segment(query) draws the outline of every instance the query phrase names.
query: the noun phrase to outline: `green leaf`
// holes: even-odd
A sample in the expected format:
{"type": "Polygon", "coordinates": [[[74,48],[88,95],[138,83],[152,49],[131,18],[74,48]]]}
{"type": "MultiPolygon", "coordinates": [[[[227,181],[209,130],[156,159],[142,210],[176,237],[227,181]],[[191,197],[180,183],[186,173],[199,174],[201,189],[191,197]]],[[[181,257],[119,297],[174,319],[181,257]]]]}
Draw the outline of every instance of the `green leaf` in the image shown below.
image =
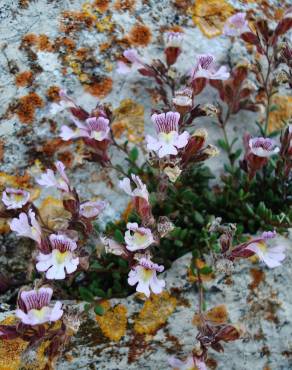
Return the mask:
{"type": "Polygon", "coordinates": [[[122,233],[119,229],[116,229],[114,233],[114,237],[116,241],[120,243],[124,243],[124,237],[122,233]]]}
{"type": "Polygon", "coordinates": [[[133,147],[129,154],[129,157],[130,161],[134,162],[138,159],[139,153],[138,149],[136,148],[138,147],[134,147],[134,149],[133,147]]]}
{"type": "Polygon", "coordinates": [[[204,267],[200,269],[200,273],[204,275],[208,275],[208,274],[212,273],[213,269],[212,271],[212,267],[208,266],[204,266],[204,267]]]}
{"type": "Polygon", "coordinates": [[[79,288],[79,293],[82,299],[86,301],[91,302],[94,300],[94,296],[90,290],[85,287],[79,287],[78,290],[79,288]]]}
{"type": "Polygon", "coordinates": [[[93,261],[90,266],[92,269],[103,269],[103,266],[97,261],[93,261]]]}
{"type": "Polygon", "coordinates": [[[221,139],[218,139],[217,143],[219,147],[226,151],[228,151],[229,148],[228,145],[225,140],[221,139]]]}
{"type": "Polygon", "coordinates": [[[194,211],[194,214],[193,215],[194,219],[198,224],[203,225],[204,223],[204,219],[202,215],[198,211],[194,211]]]}
{"type": "Polygon", "coordinates": [[[102,316],[104,313],[104,308],[100,305],[98,305],[94,307],[94,311],[97,315],[102,316]]]}

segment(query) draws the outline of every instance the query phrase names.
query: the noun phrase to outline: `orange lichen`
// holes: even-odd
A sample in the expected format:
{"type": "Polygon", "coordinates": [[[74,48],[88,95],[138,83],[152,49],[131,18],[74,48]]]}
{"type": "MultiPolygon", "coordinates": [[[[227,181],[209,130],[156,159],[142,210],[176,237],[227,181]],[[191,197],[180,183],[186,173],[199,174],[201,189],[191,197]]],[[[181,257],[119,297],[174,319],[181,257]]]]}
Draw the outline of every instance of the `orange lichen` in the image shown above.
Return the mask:
{"type": "Polygon", "coordinates": [[[133,27],[130,31],[128,38],[131,44],[135,46],[143,46],[143,47],[147,46],[150,42],[152,38],[151,30],[150,30],[148,26],[141,24],[137,24],[133,26],[133,27]]]}
{"type": "Polygon", "coordinates": [[[130,201],[127,206],[123,213],[122,214],[121,218],[126,222],[128,221],[129,216],[132,212],[134,209],[134,205],[132,201],[130,201]]]}
{"type": "Polygon", "coordinates": [[[18,100],[18,102],[15,113],[18,115],[19,120],[23,123],[32,123],[34,119],[35,109],[43,107],[43,100],[34,92],[32,92],[27,95],[22,97],[18,100]]]}
{"type": "Polygon", "coordinates": [[[138,316],[134,322],[134,329],[136,333],[141,334],[152,334],[156,332],[161,326],[165,324],[168,318],[173,312],[176,308],[177,302],[176,298],[169,296],[171,295],[167,292],[160,293],[162,294],[153,295],[148,299],[145,302],[138,316]]]}
{"type": "Polygon", "coordinates": [[[138,143],[144,140],[144,106],[135,102],[130,99],[125,99],[121,101],[121,102],[119,107],[114,110],[114,120],[112,125],[113,133],[116,138],[120,138],[125,130],[128,140],[134,143],[138,143]]]}
{"type": "Polygon", "coordinates": [[[0,162],[4,161],[3,160],[4,154],[4,141],[2,140],[0,140],[0,162]]]}
{"type": "Polygon", "coordinates": [[[53,46],[51,42],[50,41],[48,36],[44,34],[41,34],[38,36],[37,45],[38,50],[43,51],[52,52],[53,50],[53,46]]]}
{"type": "Polygon", "coordinates": [[[269,115],[269,121],[268,130],[270,133],[280,129],[285,125],[285,122],[289,120],[292,116],[292,97],[287,95],[288,96],[280,95],[274,95],[272,98],[272,110],[269,115]]]}
{"type": "Polygon", "coordinates": [[[16,77],[15,81],[17,86],[21,87],[30,86],[33,80],[33,75],[31,71],[25,71],[16,75],[16,77]]]}
{"type": "Polygon", "coordinates": [[[105,97],[107,95],[111,92],[113,83],[112,79],[109,77],[102,77],[98,80],[96,80],[91,83],[92,84],[85,85],[85,90],[94,96],[101,98],[105,97]]]}
{"type": "Polygon", "coordinates": [[[58,160],[59,160],[64,163],[67,168],[71,168],[74,160],[73,154],[69,151],[66,151],[58,153],[58,160]]]}
{"type": "Polygon", "coordinates": [[[135,6],[135,0],[116,0],[115,4],[114,5],[114,9],[118,11],[125,11],[130,10],[128,11],[133,11],[135,6]]]}
{"type": "Polygon", "coordinates": [[[46,226],[51,229],[56,231],[63,228],[67,228],[70,217],[70,213],[64,209],[62,201],[53,197],[49,196],[50,197],[45,198],[41,204],[39,208],[40,214],[43,221],[46,226]]]}
{"type": "MultiPolygon", "coordinates": [[[[212,323],[217,325],[226,323],[228,319],[228,314],[227,309],[225,305],[220,305],[215,307],[214,307],[205,313],[203,315],[205,319],[206,320],[212,323]]],[[[195,314],[192,321],[193,325],[197,326],[201,325],[202,321],[202,320],[199,314],[195,314]]]]}
{"type": "Polygon", "coordinates": [[[104,335],[108,338],[113,341],[118,341],[125,335],[127,326],[127,309],[124,305],[120,304],[116,306],[111,308],[109,302],[105,301],[101,305],[106,312],[102,316],[96,315],[96,319],[104,335]]]}
{"type": "Polygon", "coordinates": [[[110,1],[108,0],[95,0],[93,4],[93,7],[97,8],[97,10],[101,13],[103,13],[107,11],[109,6],[110,1]]]}
{"type": "Polygon", "coordinates": [[[252,282],[249,284],[249,288],[250,290],[254,290],[263,282],[265,278],[265,274],[264,271],[255,268],[251,268],[250,270],[250,274],[252,278],[252,282]]]}
{"type": "Polygon", "coordinates": [[[102,52],[106,50],[111,47],[110,43],[106,42],[101,44],[100,43],[99,48],[100,52],[102,52]]]}
{"type": "Polygon", "coordinates": [[[57,86],[51,86],[47,89],[46,94],[46,96],[48,100],[52,102],[56,102],[60,101],[60,97],[59,94],[60,88],[57,86]]]}
{"type": "Polygon", "coordinates": [[[75,55],[78,60],[83,61],[87,58],[90,51],[88,48],[84,47],[83,47],[76,50],[75,55]]]}
{"type": "Polygon", "coordinates": [[[38,36],[36,34],[32,33],[29,33],[25,35],[24,36],[22,39],[22,43],[27,45],[31,45],[36,44],[38,40],[38,36]]]}
{"type": "Polygon", "coordinates": [[[58,37],[55,41],[55,48],[56,50],[60,50],[62,47],[71,52],[76,48],[76,44],[74,40],[73,40],[68,37],[58,37]]]}
{"type": "MultiPolygon", "coordinates": [[[[198,281],[198,277],[190,268],[188,271],[188,280],[193,283],[197,282],[198,281]]],[[[201,274],[200,277],[202,281],[211,281],[215,276],[213,272],[206,274],[201,274]]],[[[207,266],[205,262],[204,261],[200,259],[196,259],[195,262],[195,264],[196,268],[201,269],[202,269],[207,266]]]]}
{"type": "Polygon", "coordinates": [[[191,6],[192,2],[192,0],[175,0],[174,2],[174,6],[181,10],[185,11],[191,6]]]}

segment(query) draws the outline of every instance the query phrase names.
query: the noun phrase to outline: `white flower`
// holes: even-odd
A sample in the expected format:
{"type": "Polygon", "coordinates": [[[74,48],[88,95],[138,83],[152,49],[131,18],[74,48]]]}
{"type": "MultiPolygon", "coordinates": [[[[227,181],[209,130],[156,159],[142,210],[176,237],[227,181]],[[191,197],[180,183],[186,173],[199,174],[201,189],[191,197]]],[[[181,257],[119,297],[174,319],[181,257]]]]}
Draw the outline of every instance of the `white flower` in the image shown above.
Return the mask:
{"type": "Polygon", "coordinates": [[[149,194],[146,186],[141,180],[139,176],[132,174],[131,176],[134,183],[135,183],[136,187],[133,191],[131,187],[131,182],[129,178],[125,178],[119,182],[119,187],[123,190],[129,195],[135,197],[139,197],[145,199],[148,203],[149,201],[149,194]]]}
{"type": "Polygon", "coordinates": [[[57,171],[57,172],[59,176],[57,178],[53,170],[49,169],[47,169],[46,173],[42,174],[40,178],[36,180],[39,185],[46,187],[55,187],[60,190],[66,192],[70,192],[70,189],[69,180],[65,172],[65,167],[63,163],[59,161],[58,160],[55,164],[57,171]]]}
{"type": "Polygon", "coordinates": [[[166,47],[181,48],[182,46],[183,41],[184,37],[184,34],[180,32],[167,32],[166,34],[165,41],[166,47]]]}
{"type": "Polygon", "coordinates": [[[251,152],[255,155],[259,157],[262,157],[266,158],[278,153],[280,150],[278,146],[277,148],[275,141],[271,139],[262,137],[254,137],[256,138],[251,138],[249,141],[249,147],[251,152]]]}
{"type": "Polygon", "coordinates": [[[49,307],[49,306],[53,292],[52,288],[46,287],[40,287],[42,288],[29,291],[23,291],[19,294],[18,301],[18,308],[16,311],[16,315],[24,324],[29,325],[39,325],[48,322],[53,322],[58,320],[62,317],[63,313],[62,306],[61,302],[56,302],[53,308],[49,307]]]}
{"type": "Polygon", "coordinates": [[[125,238],[126,246],[127,249],[133,252],[134,251],[142,249],[145,249],[155,242],[154,241],[152,233],[150,229],[149,228],[139,227],[137,223],[128,223],[127,225],[127,229],[128,229],[125,234],[125,238]]]}
{"type": "Polygon", "coordinates": [[[30,193],[27,191],[21,189],[7,188],[3,191],[2,198],[2,200],[7,209],[18,209],[23,207],[29,201],[30,197],[30,193]]]}
{"type": "Polygon", "coordinates": [[[246,248],[252,251],[259,257],[260,261],[264,262],[269,268],[274,268],[282,265],[282,261],[286,258],[285,252],[286,248],[285,245],[276,245],[271,247],[267,245],[267,241],[274,238],[277,234],[274,232],[264,232],[261,238],[256,239],[250,242],[246,248]]]}
{"type": "Polygon", "coordinates": [[[184,148],[188,144],[189,134],[186,130],[181,134],[179,134],[178,126],[180,115],[178,112],[166,112],[168,113],[157,114],[153,114],[151,118],[155,126],[158,138],[154,138],[149,135],[146,136],[147,146],[148,151],[156,151],[160,159],[168,155],[178,155],[178,149],[184,148]]]}
{"type": "Polygon", "coordinates": [[[28,217],[26,213],[22,212],[21,214],[20,212],[19,218],[13,218],[11,222],[9,224],[12,231],[16,232],[18,236],[22,236],[30,238],[34,240],[39,243],[41,242],[41,228],[35,217],[35,213],[31,210],[29,210],[28,217]]]}
{"type": "Polygon", "coordinates": [[[54,279],[58,280],[65,279],[65,269],[68,274],[72,273],[76,270],[79,263],[79,258],[74,256],[73,251],[77,249],[77,245],[75,241],[71,239],[64,235],[51,234],[49,238],[52,249],[52,252],[48,254],[39,253],[37,257],[37,261],[36,267],[38,271],[45,272],[46,270],[46,279],[54,279]]]}
{"type": "Polygon", "coordinates": [[[130,270],[128,277],[128,281],[129,285],[133,286],[137,284],[136,291],[145,294],[148,298],[150,295],[150,289],[155,294],[160,294],[165,286],[165,281],[157,278],[157,272],[162,272],[165,268],[161,265],[155,264],[148,258],[142,257],[139,261],[137,265],[130,270]]]}
{"type": "Polygon", "coordinates": [[[195,359],[195,362],[192,355],[189,355],[185,361],[182,361],[178,359],[173,356],[168,359],[170,366],[172,366],[173,370],[207,370],[207,368],[204,362],[198,359],[195,359]]]}

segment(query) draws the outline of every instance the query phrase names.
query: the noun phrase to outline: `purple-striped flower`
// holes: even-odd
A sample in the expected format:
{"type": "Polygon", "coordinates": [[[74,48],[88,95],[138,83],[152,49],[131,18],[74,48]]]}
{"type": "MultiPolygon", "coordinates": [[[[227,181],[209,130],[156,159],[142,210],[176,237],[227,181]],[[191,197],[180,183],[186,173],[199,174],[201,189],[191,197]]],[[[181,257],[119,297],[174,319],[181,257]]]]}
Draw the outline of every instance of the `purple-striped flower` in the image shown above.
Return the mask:
{"type": "Polygon", "coordinates": [[[80,204],[79,214],[84,217],[87,218],[94,218],[98,216],[102,211],[105,208],[106,204],[104,201],[88,201],[80,204]]]}
{"type": "Polygon", "coordinates": [[[266,158],[278,153],[280,150],[278,146],[277,148],[275,141],[271,139],[262,137],[257,137],[253,138],[249,138],[249,146],[251,153],[252,153],[257,156],[260,157],[266,158]]]}
{"type": "Polygon", "coordinates": [[[27,237],[34,240],[38,243],[42,242],[41,241],[41,237],[42,233],[41,228],[39,224],[36,219],[35,214],[32,210],[29,210],[28,215],[24,212],[20,213],[19,217],[17,218],[13,218],[11,222],[9,224],[12,231],[16,232],[17,235],[27,237]]]}
{"type": "Polygon", "coordinates": [[[38,271],[42,272],[46,272],[46,278],[50,279],[61,280],[66,278],[65,269],[68,275],[76,271],[79,262],[79,258],[74,256],[73,252],[77,249],[77,245],[75,241],[64,235],[51,234],[49,237],[50,243],[52,249],[51,253],[47,254],[39,253],[37,257],[37,261],[36,267],[38,271]]]}
{"type": "Polygon", "coordinates": [[[166,112],[168,113],[154,114],[151,117],[154,124],[158,137],[154,138],[149,135],[146,136],[147,146],[148,151],[156,151],[160,159],[168,155],[178,155],[178,149],[184,148],[188,144],[189,134],[186,130],[181,134],[179,134],[179,124],[180,114],[177,112],[166,112]]]}
{"type": "Polygon", "coordinates": [[[213,55],[209,54],[203,54],[198,56],[197,61],[194,67],[192,68],[191,73],[191,79],[194,80],[198,78],[203,78],[217,80],[226,80],[230,77],[230,73],[227,70],[226,66],[222,66],[218,69],[216,66],[215,62],[215,58],[213,55]]]}
{"type": "Polygon", "coordinates": [[[137,223],[127,223],[127,229],[128,229],[125,234],[125,236],[126,248],[130,251],[135,251],[148,248],[150,245],[154,243],[154,239],[150,228],[139,227],[137,223]]]}
{"type": "Polygon", "coordinates": [[[27,191],[21,189],[7,188],[3,191],[2,197],[2,201],[8,210],[9,209],[18,209],[23,207],[23,206],[27,204],[30,198],[30,193],[27,191]]]}
{"type": "Polygon", "coordinates": [[[110,129],[109,124],[109,120],[105,118],[100,116],[101,117],[91,117],[85,120],[85,124],[81,123],[81,122],[72,116],[72,119],[77,128],[73,129],[65,125],[62,126],[60,135],[63,140],[66,141],[73,139],[80,138],[86,138],[93,139],[97,141],[101,141],[109,139],[109,135],[110,129]]]}
{"type": "Polygon", "coordinates": [[[66,192],[70,192],[70,189],[69,180],[65,172],[65,166],[61,161],[57,161],[55,164],[58,176],[56,176],[53,170],[49,169],[47,169],[46,173],[42,174],[40,178],[36,180],[39,185],[46,187],[55,187],[60,190],[66,192]]]}
{"type": "Polygon", "coordinates": [[[165,281],[157,278],[157,272],[161,272],[164,270],[164,266],[153,263],[150,259],[146,257],[139,258],[138,264],[130,270],[128,277],[128,281],[129,285],[133,286],[137,284],[136,291],[145,294],[148,298],[150,295],[150,289],[155,294],[160,294],[165,286],[165,281]]]}
{"type": "Polygon", "coordinates": [[[246,19],[246,14],[242,12],[240,12],[235,14],[228,18],[224,26],[223,30],[223,34],[226,36],[239,36],[243,33],[245,32],[249,32],[250,30],[248,26],[248,22],[246,19]]]}
{"type": "Polygon", "coordinates": [[[127,60],[130,63],[128,64],[122,61],[118,61],[117,66],[118,64],[117,71],[120,74],[127,74],[134,70],[136,70],[144,67],[144,63],[138,54],[137,50],[135,49],[128,49],[124,51],[123,55],[127,60]]]}
{"type": "Polygon", "coordinates": [[[20,292],[18,299],[18,308],[16,311],[16,315],[24,324],[29,325],[36,325],[43,324],[47,322],[53,322],[58,320],[62,317],[63,313],[62,306],[61,302],[57,301],[53,307],[49,307],[53,292],[52,288],[46,287],[41,287],[41,288],[28,291],[24,290],[20,292]]]}

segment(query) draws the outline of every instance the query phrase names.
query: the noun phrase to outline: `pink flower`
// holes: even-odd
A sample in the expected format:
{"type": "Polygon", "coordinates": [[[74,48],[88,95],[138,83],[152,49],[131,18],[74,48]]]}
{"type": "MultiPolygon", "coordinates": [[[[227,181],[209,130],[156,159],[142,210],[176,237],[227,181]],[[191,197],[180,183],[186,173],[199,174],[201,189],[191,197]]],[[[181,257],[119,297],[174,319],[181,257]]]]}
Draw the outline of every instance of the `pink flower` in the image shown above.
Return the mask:
{"type": "Polygon", "coordinates": [[[73,117],[74,124],[78,127],[74,130],[69,127],[65,125],[61,127],[61,133],[60,135],[63,140],[66,141],[73,139],[82,137],[96,140],[97,141],[101,141],[109,139],[109,135],[110,129],[109,124],[109,120],[105,118],[100,116],[101,117],[90,117],[85,120],[85,124],[81,123],[80,121],[73,117]]]}
{"type": "Polygon", "coordinates": [[[195,358],[195,361],[192,355],[189,355],[185,361],[182,361],[174,357],[174,356],[169,358],[168,361],[171,367],[172,365],[173,369],[174,370],[207,370],[207,368],[205,362],[204,362],[199,359],[195,358]]]}
{"type": "Polygon", "coordinates": [[[243,33],[245,32],[249,32],[250,30],[248,26],[248,22],[246,19],[246,14],[241,12],[235,14],[228,18],[224,26],[223,33],[226,36],[239,36],[243,33]]]}
{"type": "Polygon", "coordinates": [[[274,232],[264,232],[261,238],[258,238],[251,241],[246,248],[247,249],[255,253],[259,257],[260,261],[264,262],[269,268],[274,268],[280,266],[285,258],[285,253],[286,247],[283,245],[278,245],[271,247],[267,246],[267,241],[274,238],[277,234],[274,232]]]}
{"type": "Polygon", "coordinates": [[[260,157],[266,158],[278,153],[280,150],[278,146],[277,148],[275,141],[271,139],[262,137],[258,137],[254,138],[250,138],[249,141],[249,146],[251,153],[252,153],[257,156],[260,157]]]}
{"type": "Polygon", "coordinates": [[[126,246],[127,249],[133,252],[138,250],[145,249],[155,242],[151,231],[149,228],[139,227],[137,223],[128,223],[127,225],[127,229],[128,229],[125,234],[125,238],[126,246]]]}
{"type": "Polygon", "coordinates": [[[125,178],[119,182],[119,187],[123,190],[129,195],[134,197],[138,197],[142,198],[148,202],[149,202],[149,194],[146,186],[141,180],[139,176],[132,174],[131,176],[134,183],[135,183],[136,187],[133,191],[131,187],[131,182],[129,178],[125,178]]]}
{"type": "Polygon", "coordinates": [[[58,280],[65,279],[65,269],[68,274],[72,274],[76,270],[79,263],[79,258],[74,256],[73,251],[77,249],[77,245],[75,241],[64,235],[51,234],[49,238],[52,249],[51,253],[47,254],[40,253],[37,257],[37,261],[36,267],[38,271],[42,272],[46,272],[46,278],[58,280]]]}
{"type": "Polygon", "coordinates": [[[70,192],[70,189],[69,180],[65,172],[65,167],[63,163],[59,161],[58,160],[55,164],[57,170],[58,176],[59,174],[58,179],[56,176],[53,170],[49,169],[47,169],[46,173],[42,174],[40,178],[36,180],[39,185],[46,187],[55,187],[60,190],[66,192],[70,192]]]}
{"type": "Polygon", "coordinates": [[[166,34],[165,41],[166,47],[181,48],[183,42],[184,36],[184,34],[180,32],[167,32],[166,34]]]}
{"type": "Polygon", "coordinates": [[[58,320],[62,317],[63,313],[62,306],[61,302],[56,302],[53,308],[49,307],[53,291],[50,287],[41,287],[40,289],[36,289],[28,291],[23,291],[19,294],[18,303],[18,308],[16,311],[16,315],[24,324],[29,325],[36,325],[43,324],[47,322],[53,322],[58,320]]]}
{"type": "Polygon", "coordinates": [[[80,204],[79,214],[84,217],[87,218],[94,218],[98,216],[105,207],[106,205],[106,203],[102,201],[88,201],[80,204]]]}
{"type": "Polygon", "coordinates": [[[186,130],[181,134],[179,134],[178,126],[180,115],[178,112],[166,112],[168,113],[157,114],[153,114],[151,118],[155,126],[158,138],[156,139],[149,135],[148,134],[146,138],[147,144],[147,149],[150,151],[154,151],[158,153],[159,158],[162,158],[168,155],[178,155],[178,149],[184,148],[188,144],[189,134],[186,130]]]}
{"type": "Polygon", "coordinates": [[[150,288],[154,294],[160,294],[165,286],[165,281],[157,278],[157,272],[161,272],[165,269],[162,265],[154,264],[149,258],[143,257],[139,260],[138,264],[130,270],[128,277],[128,281],[129,285],[133,286],[138,283],[136,290],[137,292],[144,293],[148,298],[150,295],[150,288]]]}
{"type": "Polygon", "coordinates": [[[197,78],[202,78],[218,80],[227,80],[230,76],[230,74],[225,66],[222,66],[218,69],[216,68],[215,63],[215,58],[213,55],[209,54],[203,54],[198,56],[197,61],[195,66],[191,71],[191,79],[193,80],[197,78]]]}
{"type": "Polygon", "coordinates": [[[30,238],[34,240],[38,243],[42,242],[41,241],[41,235],[42,233],[41,228],[35,217],[35,213],[31,210],[29,210],[29,218],[25,212],[20,213],[19,218],[13,218],[11,222],[9,224],[12,231],[16,232],[18,236],[22,236],[30,238]]]}
{"type": "Polygon", "coordinates": [[[23,207],[29,201],[30,197],[30,193],[22,189],[6,188],[3,192],[2,196],[2,200],[7,209],[18,209],[23,207]]]}
{"type": "Polygon", "coordinates": [[[130,66],[122,61],[118,61],[118,65],[117,72],[120,74],[126,74],[131,72],[131,71],[139,69],[144,67],[144,63],[140,58],[136,49],[128,49],[124,51],[123,56],[130,62],[130,66]]]}

